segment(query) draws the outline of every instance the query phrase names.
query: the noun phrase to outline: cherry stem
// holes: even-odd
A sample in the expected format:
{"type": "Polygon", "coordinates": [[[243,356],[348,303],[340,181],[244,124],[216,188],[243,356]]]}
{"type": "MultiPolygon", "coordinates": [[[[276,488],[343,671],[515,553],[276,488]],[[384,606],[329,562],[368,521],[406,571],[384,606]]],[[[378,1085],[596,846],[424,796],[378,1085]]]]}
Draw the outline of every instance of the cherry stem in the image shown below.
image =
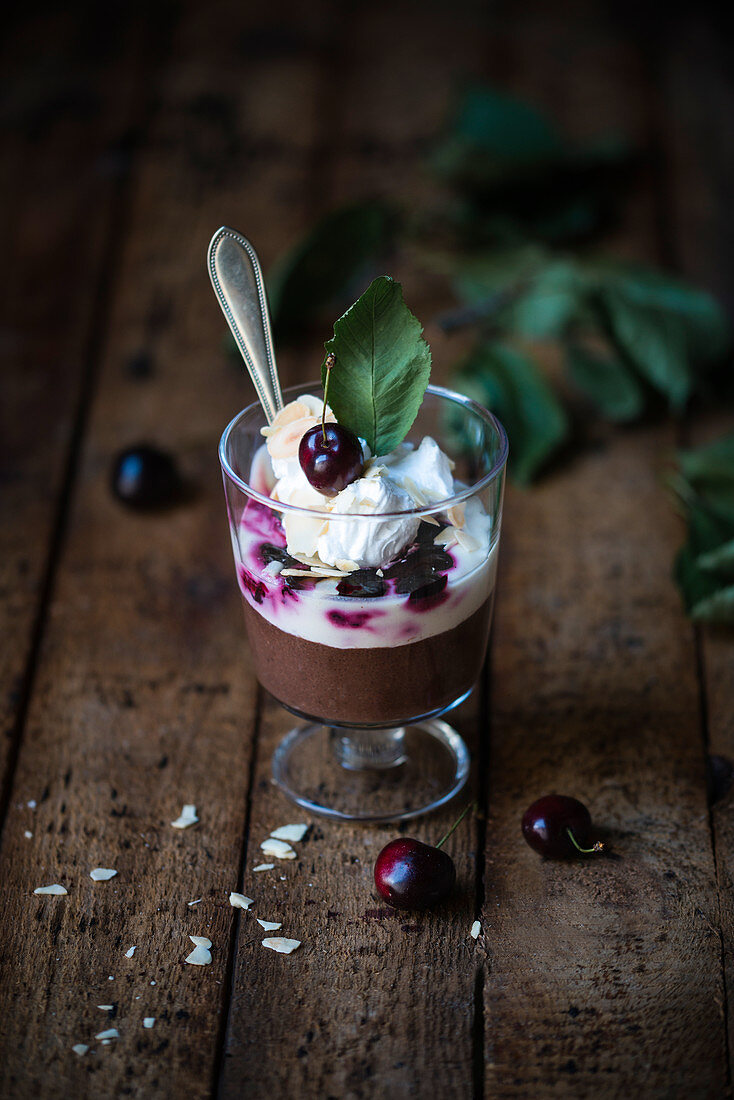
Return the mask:
{"type": "Polygon", "coordinates": [[[322,443],[325,448],[327,443],[325,429],[325,419],[328,400],[328,392],[330,373],[335,363],[336,358],[334,353],[328,353],[324,366],[325,366],[326,376],[324,386],[324,396],[322,414],[322,443]]]}
{"type": "Polygon", "coordinates": [[[467,805],[459,817],[449,830],[435,846],[439,850],[445,842],[453,833],[464,818],[468,814],[470,810],[476,810],[478,807],[476,802],[473,802],[467,805]]]}
{"type": "Polygon", "coordinates": [[[599,842],[594,843],[593,847],[589,848],[584,848],[579,845],[571,829],[567,827],[566,831],[573,845],[580,853],[589,854],[603,851],[604,847],[603,843],[599,842]]]}

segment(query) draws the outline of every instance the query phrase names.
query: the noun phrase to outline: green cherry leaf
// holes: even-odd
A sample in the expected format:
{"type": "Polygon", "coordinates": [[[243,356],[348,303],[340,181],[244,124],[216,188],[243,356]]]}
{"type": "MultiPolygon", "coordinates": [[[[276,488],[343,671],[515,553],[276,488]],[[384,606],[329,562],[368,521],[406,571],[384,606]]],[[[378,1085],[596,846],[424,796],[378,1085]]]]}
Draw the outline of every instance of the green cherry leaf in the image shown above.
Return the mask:
{"type": "Polygon", "coordinates": [[[403,441],[420,408],[430,375],[431,352],[423,337],[421,324],[404,303],[401,285],[388,276],[381,276],[373,281],[364,293],[334,325],[334,337],[325,343],[326,352],[335,354],[336,362],[330,377],[329,403],[339,423],[367,441],[373,454],[387,454],[403,441]]]}
{"type": "Polygon", "coordinates": [[[514,479],[521,484],[528,485],[566,440],[569,429],[567,416],[554,392],[532,359],[514,347],[498,342],[484,342],[479,344],[464,363],[455,380],[456,388],[482,403],[499,417],[507,432],[510,445],[510,465],[514,479]]]}

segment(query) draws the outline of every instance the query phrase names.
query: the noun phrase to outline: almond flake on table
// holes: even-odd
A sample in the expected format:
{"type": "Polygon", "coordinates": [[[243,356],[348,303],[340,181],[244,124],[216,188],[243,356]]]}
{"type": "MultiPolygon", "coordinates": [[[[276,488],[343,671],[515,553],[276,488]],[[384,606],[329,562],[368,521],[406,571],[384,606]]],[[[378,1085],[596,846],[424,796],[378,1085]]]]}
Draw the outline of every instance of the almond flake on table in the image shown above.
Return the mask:
{"type": "Polygon", "coordinates": [[[295,842],[302,840],[309,827],[308,824],[298,823],[300,824],[289,824],[280,827],[271,832],[270,837],[284,841],[295,842]]]}
{"type": "Polygon", "coordinates": [[[481,924],[479,920],[475,920],[471,927],[470,934],[473,939],[477,939],[481,931],[481,924]]]}
{"type": "Polygon", "coordinates": [[[114,1009],[114,1005],[110,1004],[106,1004],[102,1005],[97,1005],[97,1009],[105,1010],[109,1011],[114,1009]]]}
{"type": "Polygon", "coordinates": [[[33,890],[35,895],[67,895],[68,891],[65,887],[59,884],[54,884],[46,886],[38,887],[33,890]]]}
{"type": "Polygon", "coordinates": [[[196,806],[193,804],[184,804],[180,815],[176,820],[171,822],[171,826],[175,828],[182,829],[189,827],[199,821],[196,811],[196,806]]]}
{"type": "Polygon", "coordinates": [[[290,954],[301,946],[301,941],[282,937],[267,937],[262,942],[262,946],[279,953],[290,954]]]}
{"type": "Polygon", "coordinates": [[[132,958],[136,950],[137,945],[134,945],[129,948],[125,953],[126,957],[128,958],[132,958]]]}
{"type": "Polygon", "coordinates": [[[187,903],[188,907],[191,907],[199,903],[204,899],[201,897],[198,898],[193,900],[187,903]]]}
{"type": "Polygon", "coordinates": [[[190,941],[195,944],[194,950],[186,957],[185,962],[192,965],[207,965],[211,963],[212,959],[210,950],[212,943],[207,937],[189,936],[190,941]]]}
{"type": "Polygon", "coordinates": [[[117,871],[113,869],[98,867],[91,870],[90,873],[90,878],[95,881],[107,881],[117,875],[117,871]]]}
{"type": "Polygon", "coordinates": [[[85,1055],[89,1049],[89,1046],[85,1044],[80,1043],[72,1046],[72,1051],[79,1056],[85,1055]]]}
{"type": "Polygon", "coordinates": [[[25,830],[24,833],[25,838],[30,839],[33,837],[33,833],[29,830],[25,830]]]}
{"type": "Polygon", "coordinates": [[[267,855],[276,857],[274,858],[291,860],[296,858],[296,853],[289,843],[271,837],[262,842],[260,846],[262,851],[267,855]]]}
{"type": "Polygon", "coordinates": [[[114,1039],[119,1037],[119,1032],[117,1028],[112,1028],[101,1032],[96,1035],[95,1034],[95,1038],[102,1041],[114,1039]]]}
{"type": "Polygon", "coordinates": [[[256,918],[258,922],[265,931],[273,931],[282,928],[282,922],[272,922],[258,918],[256,918]]]}
{"type": "Polygon", "coordinates": [[[156,1019],[155,1017],[147,1017],[143,1019],[143,1027],[146,1029],[150,1029],[154,1026],[156,1019]]]}
{"type": "Polygon", "coordinates": [[[231,892],[229,896],[229,902],[232,907],[248,910],[250,905],[253,904],[254,900],[240,893],[235,892],[231,892]]]}
{"type": "Polygon", "coordinates": [[[275,864],[269,863],[263,863],[253,867],[253,872],[261,872],[273,869],[275,864]]]}

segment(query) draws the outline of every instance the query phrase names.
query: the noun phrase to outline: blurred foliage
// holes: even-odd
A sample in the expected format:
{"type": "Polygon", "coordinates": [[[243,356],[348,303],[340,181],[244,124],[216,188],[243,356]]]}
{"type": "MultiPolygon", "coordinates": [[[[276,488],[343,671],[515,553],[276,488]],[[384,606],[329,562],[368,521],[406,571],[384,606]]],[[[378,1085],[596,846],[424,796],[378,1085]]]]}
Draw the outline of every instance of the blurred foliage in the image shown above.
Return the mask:
{"type": "Polygon", "coordinates": [[[677,471],[669,481],[680,502],[687,522],[687,539],[676,559],[675,576],[681,590],[687,610],[694,620],[723,624],[734,625],[734,434],[697,449],[679,452],[677,471]]]}
{"type": "MultiPolygon", "coordinates": [[[[409,243],[412,257],[445,276],[456,305],[435,319],[448,332],[467,327],[477,334],[473,352],[457,367],[456,386],[494,410],[508,429],[511,475],[523,485],[533,481],[569,441],[569,414],[535,353],[534,343],[560,349],[568,386],[599,416],[614,423],[631,423],[664,407],[678,415],[699,398],[731,399],[734,395],[730,368],[731,334],[721,306],[707,293],[659,270],[604,256],[597,241],[616,218],[635,159],[624,140],[608,135],[583,143],[569,141],[536,109],[488,87],[472,85],[462,91],[442,133],[436,137],[426,167],[441,187],[442,202],[428,209],[398,210],[381,201],[366,201],[332,211],[281,261],[268,282],[276,333],[281,342],[298,338],[317,321],[338,315],[365,287],[390,249],[409,243]]],[[[695,472],[694,452],[683,453],[676,484],[687,511],[689,535],[675,566],[690,614],[702,619],[734,621],[734,588],[720,582],[731,573],[734,505],[722,511],[722,493],[734,496],[734,456],[723,443],[721,453],[709,450],[702,481],[695,472]],[[713,461],[720,461],[727,472],[713,475],[713,461]]]]}
{"type": "Polygon", "coordinates": [[[448,210],[449,218],[460,237],[474,245],[507,244],[530,238],[556,245],[584,240],[602,228],[614,215],[617,199],[629,171],[631,157],[628,144],[611,135],[582,145],[567,141],[544,116],[529,106],[487,87],[474,85],[463,91],[446,131],[436,145],[429,162],[435,174],[454,190],[455,200],[448,210]]]}

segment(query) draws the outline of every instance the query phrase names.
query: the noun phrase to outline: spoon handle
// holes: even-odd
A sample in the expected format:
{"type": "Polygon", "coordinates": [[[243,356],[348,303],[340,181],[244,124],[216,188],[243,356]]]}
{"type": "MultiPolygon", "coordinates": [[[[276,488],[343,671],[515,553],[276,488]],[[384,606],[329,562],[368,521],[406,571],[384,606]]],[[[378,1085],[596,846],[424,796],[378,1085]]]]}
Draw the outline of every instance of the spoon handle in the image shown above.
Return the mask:
{"type": "Polygon", "coordinates": [[[214,291],[251,377],[269,424],[283,405],[274,352],[265,287],[257,254],[248,240],[233,229],[223,226],[213,236],[208,248],[207,264],[214,291]]]}

